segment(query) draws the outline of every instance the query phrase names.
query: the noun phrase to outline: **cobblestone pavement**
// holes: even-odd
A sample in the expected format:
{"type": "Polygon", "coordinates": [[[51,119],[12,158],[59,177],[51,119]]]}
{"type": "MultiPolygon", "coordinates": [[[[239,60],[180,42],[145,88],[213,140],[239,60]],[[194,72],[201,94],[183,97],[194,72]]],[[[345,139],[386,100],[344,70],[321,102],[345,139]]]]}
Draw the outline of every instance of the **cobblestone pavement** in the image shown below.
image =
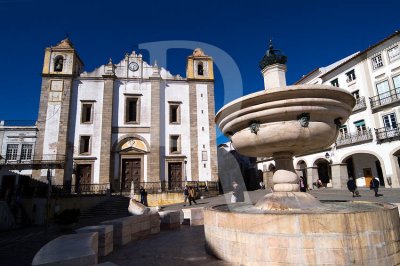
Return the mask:
{"type": "Polygon", "coordinates": [[[153,266],[154,265],[173,266],[177,265],[214,266],[231,265],[207,254],[204,245],[204,226],[181,226],[181,230],[175,230],[161,231],[158,235],[153,235],[142,240],[132,242],[129,244],[120,248],[109,255],[101,259],[100,262],[112,262],[120,266],[139,265],[153,266]]]}
{"type": "MultiPolygon", "coordinates": [[[[169,231],[163,231],[159,234],[137,241],[131,243],[126,246],[115,251],[100,261],[111,261],[119,265],[229,265],[206,254],[204,247],[204,235],[202,226],[191,227],[187,226],[182,226],[181,230],[169,231]]],[[[0,266],[15,266],[31,265],[32,260],[37,251],[45,244],[56,237],[62,234],[54,227],[50,227],[46,231],[44,227],[28,227],[6,232],[0,232],[0,266]]],[[[322,188],[309,192],[320,200],[343,201],[361,200],[366,201],[381,202],[400,203],[400,189],[392,189],[388,188],[380,189],[379,193],[384,195],[381,197],[374,197],[374,193],[368,189],[360,189],[361,198],[353,198],[348,190],[335,190],[328,188],[322,188]]],[[[198,200],[198,207],[204,207],[223,204],[230,200],[230,193],[211,198],[198,200]]],[[[258,190],[247,193],[246,198],[247,201],[255,202],[268,192],[265,190],[258,190]]],[[[189,208],[192,206],[183,206],[183,203],[165,206],[165,210],[178,210],[184,208],[189,208]]],[[[92,222],[96,225],[96,220],[92,222]]],[[[100,216],[98,220],[102,220],[100,216]]]]}

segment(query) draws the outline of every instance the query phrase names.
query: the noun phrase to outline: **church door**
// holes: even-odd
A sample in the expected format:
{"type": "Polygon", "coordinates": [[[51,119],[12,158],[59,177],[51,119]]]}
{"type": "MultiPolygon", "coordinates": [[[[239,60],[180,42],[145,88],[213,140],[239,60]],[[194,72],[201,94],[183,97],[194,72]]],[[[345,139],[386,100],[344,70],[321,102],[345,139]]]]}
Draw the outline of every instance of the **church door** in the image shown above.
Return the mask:
{"type": "Polygon", "coordinates": [[[182,164],[180,163],[168,163],[168,188],[171,189],[182,188],[182,164]]]}
{"type": "Polygon", "coordinates": [[[122,178],[121,182],[122,190],[125,191],[130,191],[131,187],[131,182],[133,181],[136,190],[140,187],[141,166],[141,159],[123,159],[122,164],[122,178]]]}
{"type": "Polygon", "coordinates": [[[77,170],[76,174],[77,178],[76,183],[76,191],[79,192],[85,192],[90,191],[91,177],[91,165],[89,164],[78,164],[77,166],[77,170]]]}

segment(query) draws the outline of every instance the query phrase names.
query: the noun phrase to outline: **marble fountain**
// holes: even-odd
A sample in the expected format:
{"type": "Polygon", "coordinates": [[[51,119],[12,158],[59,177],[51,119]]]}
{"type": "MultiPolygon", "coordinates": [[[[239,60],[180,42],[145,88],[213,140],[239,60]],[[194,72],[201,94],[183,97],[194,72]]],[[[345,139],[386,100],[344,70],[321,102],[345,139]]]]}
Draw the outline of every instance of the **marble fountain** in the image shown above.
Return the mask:
{"type": "Polygon", "coordinates": [[[285,75],[287,58],[270,44],[270,48],[259,64],[264,78],[265,90],[242,97],[226,105],[217,113],[215,121],[223,133],[230,138],[234,147],[240,154],[255,157],[272,157],[275,162],[276,170],[273,177],[273,192],[266,195],[254,205],[241,203],[214,206],[204,210],[204,222],[207,251],[226,261],[242,265],[400,265],[400,225],[397,207],[391,204],[362,202],[321,202],[308,193],[299,192],[299,179],[293,165],[293,156],[319,151],[330,146],[336,139],[340,125],[348,120],[356,101],[350,93],[340,88],[324,85],[299,85],[287,86],[285,75]]]}

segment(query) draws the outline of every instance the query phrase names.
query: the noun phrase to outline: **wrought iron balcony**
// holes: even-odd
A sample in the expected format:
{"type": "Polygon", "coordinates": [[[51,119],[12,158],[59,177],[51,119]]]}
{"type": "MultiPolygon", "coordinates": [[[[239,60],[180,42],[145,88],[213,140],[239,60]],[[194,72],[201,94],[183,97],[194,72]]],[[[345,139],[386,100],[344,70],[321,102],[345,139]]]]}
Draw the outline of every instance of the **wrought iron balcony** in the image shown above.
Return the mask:
{"type": "Polygon", "coordinates": [[[367,129],[362,131],[358,131],[354,133],[348,134],[340,134],[336,141],[336,145],[337,147],[349,145],[359,144],[368,141],[373,140],[373,135],[371,129],[367,129]]]}
{"type": "Polygon", "coordinates": [[[397,89],[391,90],[387,92],[383,93],[373,97],[370,97],[371,108],[374,109],[396,102],[398,102],[400,99],[400,90],[398,87],[397,89]]]}
{"type": "Polygon", "coordinates": [[[366,108],[366,106],[365,97],[361,96],[363,97],[360,97],[356,99],[356,103],[352,111],[355,112],[366,108]]]}
{"type": "Polygon", "coordinates": [[[380,143],[384,142],[388,142],[400,139],[400,128],[399,130],[400,124],[397,124],[397,128],[388,128],[386,127],[375,129],[376,136],[377,138],[377,142],[380,143]]]}

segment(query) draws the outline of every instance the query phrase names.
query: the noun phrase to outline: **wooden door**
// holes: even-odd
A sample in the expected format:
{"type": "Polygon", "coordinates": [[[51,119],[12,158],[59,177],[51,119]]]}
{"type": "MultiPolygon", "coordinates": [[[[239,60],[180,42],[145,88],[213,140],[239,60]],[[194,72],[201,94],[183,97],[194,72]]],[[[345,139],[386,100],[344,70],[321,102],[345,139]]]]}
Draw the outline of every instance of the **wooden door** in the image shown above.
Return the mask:
{"type": "Polygon", "coordinates": [[[370,183],[370,182],[373,178],[371,168],[364,168],[363,171],[365,179],[365,186],[368,187],[369,187],[370,183]]]}
{"type": "Polygon", "coordinates": [[[124,190],[130,190],[131,186],[131,182],[134,182],[134,185],[136,189],[140,187],[141,167],[141,159],[124,159],[122,163],[122,178],[121,183],[123,191],[124,190]]]}
{"type": "Polygon", "coordinates": [[[89,164],[78,164],[77,166],[77,170],[76,177],[77,175],[76,186],[76,191],[78,191],[82,192],[90,190],[91,178],[91,165],[89,164]]]}
{"type": "Polygon", "coordinates": [[[169,163],[168,166],[168,185],[169,189],[181,188],[182,186],[182,163],[178,163],[180,162],[176,163],[169,163]]]}

